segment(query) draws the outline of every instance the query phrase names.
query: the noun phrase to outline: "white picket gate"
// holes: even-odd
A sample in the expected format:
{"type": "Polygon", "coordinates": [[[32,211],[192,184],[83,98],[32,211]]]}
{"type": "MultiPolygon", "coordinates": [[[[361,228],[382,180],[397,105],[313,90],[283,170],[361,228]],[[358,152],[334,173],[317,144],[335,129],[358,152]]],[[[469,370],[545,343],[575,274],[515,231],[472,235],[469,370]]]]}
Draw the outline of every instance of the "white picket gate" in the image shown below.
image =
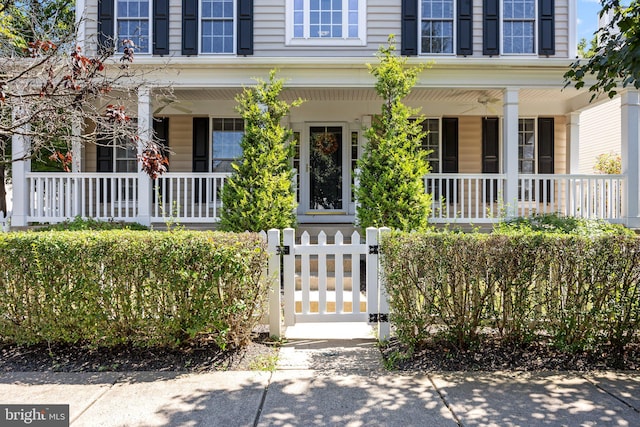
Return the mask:
{"type": "Polygon", "coordinates": [[[329,243],[326,234],[321,231],[317,237],[317,243],[311,243],[311,236],[306,232],[301,235],[300,243],[296,243],[295,229],[283,229],[281,246],[280,230],[269,230],[267,237],[270,256],[269,272],[273,285],[269,303],[270,335],[280,336],[282,321],[280,313],[284,312],[284,326],[291,326],[299,322],[365,322],[377,324],[378,338],[384,340],[389,338],[388,304],[383,282],[383,276],[380,272],[378,244],[381,234],[389,229],[367,228],[365,242],[361,243],[360,233],[354,232],[347,243],[339,230],[333,238],[333,243],[329,243]],[[364,282],[360,277],[364,272],[364,282]]]}

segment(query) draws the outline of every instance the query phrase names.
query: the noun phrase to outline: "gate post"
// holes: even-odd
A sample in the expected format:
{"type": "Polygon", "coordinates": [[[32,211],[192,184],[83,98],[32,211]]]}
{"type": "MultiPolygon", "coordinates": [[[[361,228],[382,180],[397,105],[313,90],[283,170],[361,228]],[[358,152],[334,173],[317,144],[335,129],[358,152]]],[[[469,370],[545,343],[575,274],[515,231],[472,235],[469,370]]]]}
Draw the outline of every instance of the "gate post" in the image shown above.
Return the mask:
{"type": "MultiPolygon", "coordinates": [[[[366,262],[366,281],[367,303],[367,309],[369,317],[369,323],[379,323],[379,313],[378,308],[379,303],[378,260],[378,229],[374,227],[368,227],[366,230],[366,239],[365,241],[367,249],[366,262]]],[[[379,329],[377,324],[375,330],[377,339],[379,339],[379,329]]]]}
{"type": "MultiPolygon", "coordinates": [[[[378,289],[379,293],[378,302],[379,300],[379,308],[378,312],[386,314],[386,318],[380,320],[378,324],[378,339],[381,341],[386,341],[390,339],[390,327],[388,294],[386,288],[386,279],[384,270],[380,261],[380,256],[379,254],[377,267],[379,279],[378,289]]],[[[379,230],[378,245],[382,239],[383,235],[389,232],[390,228],[384,227],[379,230]]]]}
{"type": "Polygon", "coordinates": [[[267,235],[267,241],[269,258],[268,265],[268,278],[270,285],[270,289],[268,301],[269,315],[269,332],[270,336],[280,338],[282,334],[281,327],[281,298],[280,294],[281,282],[280,268],[281,266],[278,248],[280,244],[280,231],[276,229],[269,229],[267,235]]]}
{"type": "Polygon", "coordinates": [[[294,251],[295,243],[295,230],[292,228],[286,228],[283,232],[283,247],[288,249],[289,247],[288,254],[285,248],[283,256],[284,297],[284,322],[285,326],[293,326],[295,323],[295,255],[294,251]]]}

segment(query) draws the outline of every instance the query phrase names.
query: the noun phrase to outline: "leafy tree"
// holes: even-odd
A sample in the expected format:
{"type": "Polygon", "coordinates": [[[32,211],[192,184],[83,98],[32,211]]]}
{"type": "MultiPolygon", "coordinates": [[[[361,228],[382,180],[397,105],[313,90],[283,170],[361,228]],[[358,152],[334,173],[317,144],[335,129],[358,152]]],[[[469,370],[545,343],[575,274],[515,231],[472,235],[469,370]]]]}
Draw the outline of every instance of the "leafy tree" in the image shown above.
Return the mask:
{"type": "Polygon", "coordinates": [[[357,212],[358,224],[363,227],[378,227],[385,226],[405,231],[425,229],[430,212],[431,195],[425,193],[424,176],[429,170],[427,159],[428,152],[421,149],[421,142],[425,135],[422,127],[423,117],[414,118],[419,111],[405,106],[402,101],[411,91],[423,66],[405,67],[406,59],[395,55],[394,37],[390,35],[388,47],[381,46],[376,55],[379,60],[379,65],[375,66],[368,65],[370,73],[377,78],[375,90],[384,101],[380,116],[375,118],[371,127],[366,132],[367,143],[363,156],[358,162],[358,175],[359,185],[355,190],[358,203],[357,212]]]}
{"type": "Polygon", "coordinates": [[[589,58],[593,57],[596,53],[598,49],[598,42],[597,35],[594,35],[590,42],[588,49],[587,46],[587,40],[583,37],[579,42],[577,48],[579,57],[584,58],[589,58]]]}
{"type": "Polygon", "coordinates": [[[589,91],[593,92],[591,100],[595,99],[599,94],[607,94],[611,99],[617,94],[620,88],[633,87],[640,90],[640,64],[638,60],[640,49],[640,4],[638,0],[632,0],[629,6],[623,6],[619,0],[603,0],[600,16],[608,15],[612,17],[608,25],[597,32],[600,48],[586,61],[579,59],[570,66],[570,70],[565,73],[565,86],[573,85],[578,89],[583,88],[591,75],[597,80],[589,86],[589,91]]]}
{"type": "MultiPolygon", "coordinates": [[[[61,164],[62,170],[69,170],[72,158],[72,142],[74,137],[82,144],[95,143],[98,132],[103,138],[135,145],[141,137],[135,124],[135,116],[126,111],[124,104],[136,104],[138,88],[147,83],[144,72],[135,70],[130,66],[134,59],[135,45],[129,40],[121,40],[122,54],[119,58],[112,58],[113,50],[90,55],[79,49],[74,14],[74,4],[68,0],[0,0],[0,211],[6,211],[5,190],[5,174],[12,161],[50,157],[61,164]],[[12,159],[10,153],[12,136],[23,136],[29,143],[29,147],[20,159],[12,159]],[[79,132],[74,134],[74,123],[79,132]]],[[[160,147],[153,139],[153,135],[146,135],[147,146],[141,157],[142,167],[152,178],[166,170],[166,158],[162,157],[160,147]]]]}
{"type": "Polygon", "coordinates": [[[290,109],[301,104],[302,100],[298,99],[290,104],[278,98],[284,86],[284,81],[276,78],[276,70],[271,70],[268,82],[257,78],[258,84],[254,87],[244,89],[242,93],[235,98],[238,103],[236,110],[245,121],[245,132],[241,142],[242,156],[233,164],[234,172],[226,181],[222,195],[221,229],[229,231],[257,231],[295,226],[296,221],[296,196],[293,183],[294,173],[291,160],[294,154],[295,144],[292,138],[293,132],[281,125],[281,120],[289,113],[290,109]]]}

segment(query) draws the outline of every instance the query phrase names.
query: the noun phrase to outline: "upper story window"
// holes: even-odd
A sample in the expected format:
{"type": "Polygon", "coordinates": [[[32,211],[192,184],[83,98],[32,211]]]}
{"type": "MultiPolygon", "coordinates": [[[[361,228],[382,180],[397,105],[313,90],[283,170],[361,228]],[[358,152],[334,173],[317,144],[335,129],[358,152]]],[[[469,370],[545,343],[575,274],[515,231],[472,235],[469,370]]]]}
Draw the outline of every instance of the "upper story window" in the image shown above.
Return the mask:
{"type": "Polygon", "coordinates": [[[451,55],[454,51],[454,19],[455,13],[453,0],[423,0],[421,3],[421,27],[420,31],[421,43],[421,53],[439,54],[442,53],[451,55]]]}
{"type": "MultiPolygon", "coordinates": [[[[151,21],[150,17],[151,5],[149,0],[117,0],[116,5],[116,26],[116,35],[119,41],[127,39],[133,41],[137,53],[150,53],[150,47],[151,21]]],[[[118,50],[122,50],[122,43],[119,43],[118,50]]]]}
{"type": "Polygon", "coordinates": [[[503,20],[502,24],[503,28],[503,53],[508,54],[531,54],[535,53],[535,39],[536,7],[535,0],[503,0],[503,20]]]}
{"type": "Polygon", "coordinates": [[[344,45],[357,46],[366,44],[366,0],[287,0],[287,35],[286,39],[288,45],[344,45]]]}
{"type": "Polygon", "coordinates": [[[234,0],[201,0],[201,53],[234,53],[234,31],[235,11],[236,9],[234,0]]]}

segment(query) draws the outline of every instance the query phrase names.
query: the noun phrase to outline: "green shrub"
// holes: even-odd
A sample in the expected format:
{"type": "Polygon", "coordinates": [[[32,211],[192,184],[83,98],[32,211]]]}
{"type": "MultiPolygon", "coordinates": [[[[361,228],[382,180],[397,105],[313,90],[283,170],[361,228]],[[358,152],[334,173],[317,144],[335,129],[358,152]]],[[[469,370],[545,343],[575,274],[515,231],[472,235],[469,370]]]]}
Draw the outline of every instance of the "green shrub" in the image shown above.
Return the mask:
{"type": "Polygon", "coordinates": [[[278,99],[284,85],[283,81],[275,79],[275,71],[271,71],[269,82],[258,80],[258,86],[246,89],[236,98],[238,105],[236,109],[245,121],[245,132],[241,142],[242,156],[232,164],[235,172],[227,179],[222,193],[221,230],[241,232],[246,231],[253,231],[257,232],[274,228],[281,229],[294,226],[296,222],[296,195],[293,181],[295,175],[291,161],[295,151],[295,143],[292,130],[282,126],[281,121],[289,112],[291,107],[299,105],[301,100],[294,101],[291,105],[278,99]]]}
{"type": "Polygon", "coordinates": [[[371,227],[388,227],[407,231],[426,229],[431,210],[431,195],[425,192],[424,177],[429,171],[427,159],[428,152],[421,149],[422,140],[424,133],[421,125],[423,117],[416,118],[417,110],[409,108],[401,102],[412,90],[422,66],[405,68],[406,59],[394,54],[393,38],[391,36],[388,47],[380,47],[377,56],[381,63],[377,67],[369,66],[370,72],[377,78],[376,91],[383,101],[381,114],[373,121],[372,127],[366,130],[367,143],[362,158],[358,160],[358,185],[355,189],[357,201],[357,222],[362,228],[371,227]]]}
{"type": "Polygon", "coordinates": [[[620,224],[613,224],[603,220],[595,219],[587,219],[574,217],[564,216],[557,214],[535,214],[528,217],[520,217],[500,223],[496,226],[495,231],[500,232],[521,231],[519,232],[537,231],[551,233],[572,234],[593,237],[597,235],[607,234],[634,235],[634,232],[620,224]]]}
{"type": "Polygon", "coordinates": [[[637,336],[640,326],[640,239],[627,233],[610,232],[589,237],[582,234],[545,233],[537,231],[513,229],[508,232],[491,234],[427,233],[389,233],[383,238],[381,250],[391,314],[398,338],[409,347],[419,346],[440,330],[457,347],[466,347],[480,339],[484,327],[496,332],[504,339],[523,344],[539,337],[550,337],[556,347],[571,351],[578,351],[604,345],[620,351],[637,336]]]}
{"type": "Polygon", "coordinates": [[[0,335],[3,339],[19,343],[56,342],[86,342],[96,345],[115,345],[121,343],[149,346],[153,345],[170,346],[205,334],[214,338],[220,347],[241,346],[248,342],[252,330],[263,311],[268,288],[262,273],[267,261],[263,240],[256,235],[247,233],[239,235],[217,232],[177,232],[87,231],[83,232],[9,233],[0,234],[0,335]]]}
{"type": "Polygon", "coordinates": [[[148,230],[148,227],[145,226],[138,223],[130,223],[119,221],[104,221],[91,218],[83,218],[78,216],[71,220],[66,220],[62,222],[43,227],[35,228],[34,231],[73,231],[96,230],[119,230],[123,229],[130,230],[148,230]]]}

